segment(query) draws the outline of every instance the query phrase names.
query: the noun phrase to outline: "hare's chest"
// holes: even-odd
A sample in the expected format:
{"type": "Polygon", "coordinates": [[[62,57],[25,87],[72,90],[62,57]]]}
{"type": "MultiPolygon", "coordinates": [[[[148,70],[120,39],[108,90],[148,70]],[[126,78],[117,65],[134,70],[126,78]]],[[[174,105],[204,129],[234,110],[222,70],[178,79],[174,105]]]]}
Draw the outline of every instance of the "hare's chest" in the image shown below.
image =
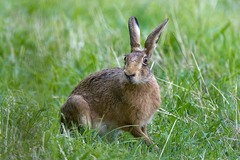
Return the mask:
{"type": "Polygon", "coordinates": [[[139,103],[131,107],[132,109],[133,110],[129,112],[133,112],[132,113],[131,117],[134,117],[135,119],[133,120],[141,126],[145,125],[151,121],[155,112],[157,111],[158,107],[158,106],[151,101],[152,102],[148,101],[142,101],[142,103],[139,103]],[[135,117],[134,116],[135,114],[135,117]]]}
{"type": "Polygon", "coordinates": [[[149,92],[148,94],[140,92],[136,92],[135,94],[128,95],[127,100],[128,98],[127,105],[127,112],[126,112],[129,119],[135,124],[137,124],[141,126],[145,125],[151,121],[153,117],[154,114],[160,106],[160,97],[159,93],[155,93],[152,91],[153,92],[149,92]]]}
{"type": "Polygon", "coordinates": [[[146,113],[150,113],[156,110],[160,107],[161,104],[160,93],[158,85],[157,84],[155,85],[147,85],[143,87],[135,88],[124,93],[124,99],[130,107],[136,108],[146,113]]]}

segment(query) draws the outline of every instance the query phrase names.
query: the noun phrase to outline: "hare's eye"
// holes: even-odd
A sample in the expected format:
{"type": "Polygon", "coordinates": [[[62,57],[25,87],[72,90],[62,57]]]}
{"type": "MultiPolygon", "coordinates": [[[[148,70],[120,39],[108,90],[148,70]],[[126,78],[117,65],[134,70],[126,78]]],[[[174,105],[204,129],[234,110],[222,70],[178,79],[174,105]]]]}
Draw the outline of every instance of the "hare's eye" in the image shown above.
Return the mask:
{"type": "Polygon", "coordinates": [[[145,57],[143,59],[143,65],[146,66],[148,65],[148,59],[149,58],[145,57]]]}
{"type": "Polygon", "coordinates": [[[125,55],[124,59],[124,63],[126,66],[126,62],[127,58],[125,55]]]}

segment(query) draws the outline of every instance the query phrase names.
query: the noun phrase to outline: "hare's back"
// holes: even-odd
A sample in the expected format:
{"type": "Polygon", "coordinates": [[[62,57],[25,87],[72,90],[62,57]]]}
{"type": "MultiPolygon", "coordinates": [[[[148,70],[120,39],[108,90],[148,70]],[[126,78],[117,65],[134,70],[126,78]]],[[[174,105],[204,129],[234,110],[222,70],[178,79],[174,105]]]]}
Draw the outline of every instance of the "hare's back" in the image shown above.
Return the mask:
{"type": "Polygon", "coordinates": [[[72,92],[71,95],[81,95],[87,100],[91,103],[94,99],[100,101],[106,100],[114,97],[112,97],[117,90],[119,90],[121,81],[122,81],[124,74],[122,69],[120,68],[115,68],[111,69],[107,69],[91,74],[80,82],[75,88],[72,92]]]}

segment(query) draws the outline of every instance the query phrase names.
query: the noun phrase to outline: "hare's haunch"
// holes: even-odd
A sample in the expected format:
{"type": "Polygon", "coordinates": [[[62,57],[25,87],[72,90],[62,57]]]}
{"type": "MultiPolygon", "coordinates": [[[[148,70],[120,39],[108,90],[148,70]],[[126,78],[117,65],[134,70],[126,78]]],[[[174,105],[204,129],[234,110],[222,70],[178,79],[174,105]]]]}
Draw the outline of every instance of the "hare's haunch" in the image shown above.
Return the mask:
{"type": "Polygon", "coordinates": [[[143,137],[147,145],[151,145],[152,142],[148,136],[146,127],[161,104],[159,86],[154,76],[150,71],[148,63],[164,27],[169,19],[167,19],[150,33],[145,42],[144,49],[140,49],[140,31],[136,17],[130,17],[128,23],[130,36],[131,54],[126,55],[124,59],[125,63],[123,68],[108,69],[97,72],[90,75],[81,81],[74,89],[61,109],[61,125],[71,129],[73,125],[80,126],[87,126],[99,129],[99,133],[106,133],[106,132],[116,128],[121,128],[122,130],[130,132],[135,137],[143,137]]]}

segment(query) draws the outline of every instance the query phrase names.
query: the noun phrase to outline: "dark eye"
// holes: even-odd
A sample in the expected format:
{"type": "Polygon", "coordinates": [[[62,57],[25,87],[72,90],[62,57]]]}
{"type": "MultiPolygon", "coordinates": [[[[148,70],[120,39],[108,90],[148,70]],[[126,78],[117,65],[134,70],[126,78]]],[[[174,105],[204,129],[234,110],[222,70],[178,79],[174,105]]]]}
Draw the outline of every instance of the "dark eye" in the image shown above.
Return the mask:
{"type": "Polygon", "coordinates": [[[146,66],[148,65],[148,59],[149,58],[145,57],[143,59],[143,65],[146,66]]]}
{"type": "Polygon", "coordinates": [[[127,58],[125,55],[124,59],[124,63],[126,66],[126,62],[127,58]]]}

